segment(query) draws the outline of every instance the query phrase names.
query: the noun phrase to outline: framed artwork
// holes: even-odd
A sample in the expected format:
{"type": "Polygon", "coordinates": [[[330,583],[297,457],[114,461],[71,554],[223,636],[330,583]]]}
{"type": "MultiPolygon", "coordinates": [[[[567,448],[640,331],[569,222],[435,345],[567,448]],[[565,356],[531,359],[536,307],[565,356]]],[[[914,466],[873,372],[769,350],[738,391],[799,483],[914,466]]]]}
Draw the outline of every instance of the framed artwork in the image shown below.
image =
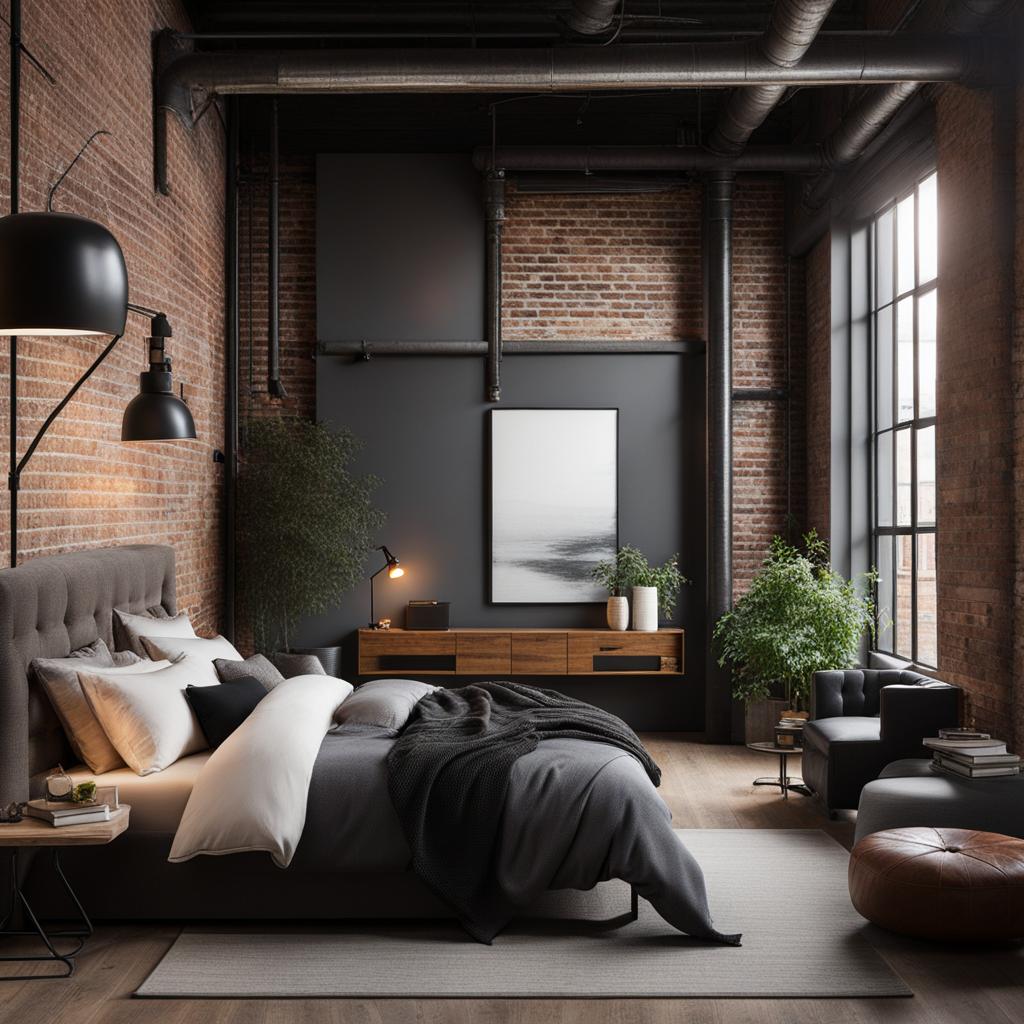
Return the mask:
{"type": "Polygon", "coordinates": [[[491,603],[593,603],[606,601],[607,593],[589,575],[597,563],[614,557],[618,546],[618,409],[493,409],[490,411],[490,476],[491,603]]]}

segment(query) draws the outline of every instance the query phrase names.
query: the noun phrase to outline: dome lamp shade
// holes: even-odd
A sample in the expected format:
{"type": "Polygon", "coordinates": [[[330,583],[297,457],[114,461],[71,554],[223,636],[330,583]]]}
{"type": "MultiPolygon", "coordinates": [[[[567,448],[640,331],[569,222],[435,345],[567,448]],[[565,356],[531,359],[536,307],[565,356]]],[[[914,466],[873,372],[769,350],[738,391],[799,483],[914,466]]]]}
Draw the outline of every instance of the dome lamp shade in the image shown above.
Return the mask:
{"type": "Polygon", "coordinates": [[[0,335],[122,335],[125,328],[128,298],[128,277],[123,253],[113,234],[97,222],[70,214],[47,212],[16,213],[0,218],[0,335]]]}

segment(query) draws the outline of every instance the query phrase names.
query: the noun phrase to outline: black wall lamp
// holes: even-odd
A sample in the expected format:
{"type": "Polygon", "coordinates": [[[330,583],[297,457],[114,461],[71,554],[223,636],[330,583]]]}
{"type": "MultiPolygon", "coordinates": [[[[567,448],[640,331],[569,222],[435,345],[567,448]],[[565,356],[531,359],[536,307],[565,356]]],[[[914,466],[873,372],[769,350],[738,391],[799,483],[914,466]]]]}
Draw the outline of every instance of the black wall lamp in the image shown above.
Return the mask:
{"type": "Polygon", "coordinates": [[[405,571],[401,566],[398,558],[393,555],[387,547],[382,545],[376,549],[383,553],[386,563],[370,576],[371,587],[370,604],[370,618],[369,627],[375,629],[379,627],[375,619],[374,604],[374,587],[376,577],[387,569],[389,578],[394,579],[404,576],[405,571]]]}

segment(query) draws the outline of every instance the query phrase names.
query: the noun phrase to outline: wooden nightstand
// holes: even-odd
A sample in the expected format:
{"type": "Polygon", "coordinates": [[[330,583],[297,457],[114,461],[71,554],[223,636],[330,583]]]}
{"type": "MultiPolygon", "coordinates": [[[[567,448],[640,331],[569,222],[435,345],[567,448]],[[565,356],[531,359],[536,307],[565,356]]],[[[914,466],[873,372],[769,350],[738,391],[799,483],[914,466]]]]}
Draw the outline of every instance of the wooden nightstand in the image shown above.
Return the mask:
{"type": "Polygon", "coordinates": [[[6,917],[0,923],[0,935],[37,937],[45,946],[48,953],[36,955],[0,954],[0,962],[54,962],[64,965],[60,974],[4,976],[0,980],[29,980],[36,977],[43,978],[70,977],[75,968],[74,960],[93,931],[93,926],[61,867],[59,854],[62,847],[89,845],[105,845],[125,831],[129,824],[130,806],[122,804],[107,821],[59,827],[28,817],[19,822],[0,825],[0,847],[12,848],[10,869],[10,901],[6,917]],[[30,905],[21,887],[19,856],[24,849],[33,855],[37,849],[51,849],[53,868],[81,921],[81,927],[48,933],[30,905]],[[10,928],[19,906],[32,929],[20,930],[10,928]],[[76,939],[74,949],[59,952],[53,940],[76,939]]]}

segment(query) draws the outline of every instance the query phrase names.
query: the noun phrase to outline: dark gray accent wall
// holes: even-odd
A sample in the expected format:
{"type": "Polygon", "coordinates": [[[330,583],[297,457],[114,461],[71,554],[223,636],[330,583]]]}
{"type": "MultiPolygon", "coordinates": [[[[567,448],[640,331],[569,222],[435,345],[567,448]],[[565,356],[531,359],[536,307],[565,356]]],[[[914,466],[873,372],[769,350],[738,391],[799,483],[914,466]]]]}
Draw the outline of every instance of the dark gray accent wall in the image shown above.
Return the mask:
{"type": "Polygon", "coordinates": [[[468,155],[322,154],[317,159],[317,315],[319,339],[478,340],[483,338],[484,296],[484,220],[480,178],[468,155]]]}
{"type": "MultiPolygon", "coordinates": [[[[488,411],[495,407],[483,402],[484,359],[469,357],[376,357],[368,361],[321,356],[317,364],[317,416],[325,422],[349,427],[366,442],[356,468],[382,478],[376,501],[389,518],[377,542],[389,545],[407,571],[401,580],[378,576],[376,612],[402,626],[406,603],[413,598],[451,601],[452,625],[494,627],[604,627],[605,605],[493,605],[489,603],[488,411]]],[[[684,589],[673,623],[685,626],[689,637],[685,679],[541,677],[531,681],[601,704],[638,728],[702,732],[704,703],[705,411],[703,357],[668,354],[626,355],[519,355],[506,357],[502,366],[504,407],[619,408],[619,537],[659,562],[679,550],[681,569],[696,582],[684,589]]],[[[380,234],[369,239],[405,174],[406,157],[321,157],[318,166],[318,306],[320,338],[482,338],[483,227],[479,177],[472,171],[474,209],[458,204],[470,192],[462,164],[446,157],[433,165],[428,177],[447,198],[434,203],[426,194],[405,205],[402,219],[380,224],[380,234]],[[449,296],[450,324],[423,332],[411,311],[420,275],[430,269],[432,286],[449,296]],[[476,254],[464,258],[449,248],[458,237],[476,254]],[[447,229],[441,233],[436,214],[446,209],[447,229]]],[[[345,644],[346,671],[355,674],[354,631],[369,619],[368,582],[344,597],[339,607],[302,625],[297,645],[345,644]]],[[[377,551],[367,560],[367,574],[381,565],[377,551]]]]}

